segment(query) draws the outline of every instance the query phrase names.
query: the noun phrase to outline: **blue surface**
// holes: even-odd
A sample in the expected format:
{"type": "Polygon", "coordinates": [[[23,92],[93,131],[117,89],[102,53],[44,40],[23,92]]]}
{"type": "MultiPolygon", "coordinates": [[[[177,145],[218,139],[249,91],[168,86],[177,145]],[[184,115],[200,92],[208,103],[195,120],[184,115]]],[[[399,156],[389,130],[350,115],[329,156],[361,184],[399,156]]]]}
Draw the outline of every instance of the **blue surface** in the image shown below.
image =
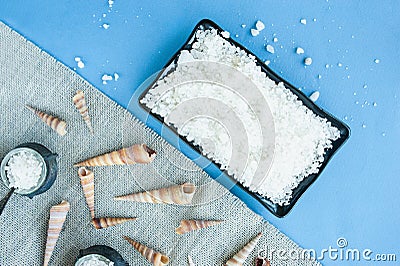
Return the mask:
{"type": "MultiPolygon", "coordinates": [[[[400,203],[398,192],[400,181],[399,149],[400,145],[400,72],[397,65],[400,60],[400,51],[398,44],[400,37],[400,2],[396,1],[326,1],[201,1],[149,1],[145,4],[116,0],[111,10],[106,1],[41,1],[0,1],[0,19],[28,38],[71,68],[77,67],[74,57],[79,55],[85,63],[85,67],[77,72],[121,105],[127,106],[135,90],[149,76],[160,69],[183,43],[197,22],[204,18],[209,18],[230,32],[233,38],[263,59],[271,60],[270,67],[284,78],[308,94],[317,89],[322,93],[318,105],[345,121],[353,129],[351,138],[332,160],[319,178],[302,197],[292,211],[284,219],[279,219],[268,213],[262,213],[269,221],[304,247],[320,250],[331,246],[336,247],[336,238],[345,237],[349,244],[348,248],[370,249],[377,253],[396,253],[400,262],[399,238],[400,203]],[[252,37],[248,32],[258,18],[267,26],[258,37],[252,37]],[[103,85],[101,79],[102,74],[115,72],[120,75],[120,80],[103,85]],[[312,56],[313,64],[307,68],[301,63],[305,56],[312,56]],[[264,47],[268,43],[275,45],[275,55],[269,54],[264,47]],[[306,51],[305,55],[296,55],[294,49],[299,45],[306,51]],[[106,30],[100,26],[104,23],[110,24],[110,28],[106,30]],[[299,24],[302,17],[307,19],[307,25],[299,24]],[[277,43],[272,42],[274,33],[278,39],[277,43]],[[379,58],[379,65],[373,62],[379,58]],[[248,24],[245,29],[240,24],[248,24]]],[[[365,262],[354,263],[324,259],[323,265],[365,265],[365,262]]]]}

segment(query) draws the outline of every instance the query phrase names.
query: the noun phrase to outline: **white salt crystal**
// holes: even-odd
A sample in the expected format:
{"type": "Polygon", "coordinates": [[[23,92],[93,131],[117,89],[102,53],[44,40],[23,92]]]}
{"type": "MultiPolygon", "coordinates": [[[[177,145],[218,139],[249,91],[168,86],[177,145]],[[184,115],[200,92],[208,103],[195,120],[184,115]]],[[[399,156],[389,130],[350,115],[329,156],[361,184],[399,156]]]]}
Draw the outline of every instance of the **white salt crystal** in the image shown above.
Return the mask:
{"type": "Polygon", "coordinates": [[[82,69],[82,67],[83,69],[85,65],[84,64],[82,61],[78,61],[77,63],[78,67],[82,69]]]}
{"type": "Polygon", "coordinates": [[[320,92],[318,91],[316,91],[312,93],[309,97],[311,101],[316,102],[318,99],[320,95],[320,92]]]}
{"type": "Polygon", "coordinates": [[[43,164],[33,153],[25,151],[21,151],[11,156],[5,167],[6,174],[9,181],[9,188],[23,189],[27,190],[33,188],[37,186],[43,170],[43,164]]]}
{"type": "Polygon", "coordinates": [[[270,64],[270,60],[266,60],[264,63],[266,63],[264,64],[268,66],[270,64]]]}
{"type": "Polygon", "coordinates": [[[297,47],[296,49],[296,53],[299,54],[304,54],[304,49],[300,47],[297,47]]]}
{"type": "Polygon", "coordinates": [[[110,7],[111,9],[114,3],[114,1],[112,0],[108,0],[109,9],[110,7]]]}
{"type": "Polygon", "coordinates": [[[73,59],[77,62],[81,61],[81,58],[80,57],[76,57],[73,59]]]}
{"type": "Polygon", "coordinates": [[[111,26],[109,24],[105,23],[101,26],[105,29],[107,29],[111,26]]]}
{"type": "Polygon", "coordinates": [[[377,105],[376,101],[375,103],[374,101],[373,106],[376,107],[377,105]]]}
{"type": "Polygon", "coordinates": [[[319,79],[323,78],[322,77],[319,73],[318,78],[319,79]]]}
{"type": "Polygon", "coordinates": [[[250,31],[252,36],[255,37],[259,35],[259,31],[256,29],[251,29],[250,31]]]}
{"type": "Polygon", "coordinates": [[[362,124],[362,128],[366,128],[367,127],[366,124],[362,124]]]}
{"type": "Polygon", "coordinates": [[[315,18],[312,20],[315,22],[318,20],[315,18]]]}
{"type": "Polygon", "coordinates": [[[116,82],[119,78],[119,74],[118,73],[114,73],[114,79],[116,82]]]}
{"type": "Polygon", "coordinates": [[[312,58],[308,57],[304,59],[304,64],[308,66],[312,64],[312,58]]]}
{"type": "Polygon", "coordinates": [[[273,40],[273,42],[276,42],[274,43],[278,42],[278,38],[276,37],[274,37],[273,40]]]}
{"type": "Polygon", "coordinates": [[[269,53],[274,54],[275,51],[273,46],[268,44],[266,47],[266,49],[269,53]]]}
{"type": "Polygon", "coordinates": [[[326,63],[325,68],[329,68],[329,64],[327,64],[326,63]]]}
{"type": "Polygon", "coordinates": [[[307,20],[304,18],[303,17],[300,21],[301,24],[306,25],[307,24],[307,20]]]}
{"type": "Polygon", "coordinates": [[[230,38],[230,32],[226,31],[222,31],[224,32],[221,32],[221,35],[225,38],[230,38]]]}
{"type": "Polygon", "coordinates": [[[337,67],[342,67],[342,63],[339,62],[337,65],[339,66],[337,67]]]}
{"type": "Polygon", "coordinates": [[[380,61],[379,59],[375,59],[374,61],[377,65],[378,63],[379,65],[380,61]]]}
{"type": "Polygon", "coordinates": [[[244,28],[246,27],[246,24],[242,24],[241,27],[244,28]]]}
{"type": "Polygon", "coordinates": [[[109,81],[113,80],[113,76],[106,74],[105,73],[102,77],[103,84],[107,84],[107,81],[109,81]]]}
{"type": "Polygon", "coordinates": [[[257,30],[259,31],[263,31],[261,30],[265,29],[265,26],[263,22],[259,20],[255,23],[257,24],[255,25],[257,30]]]}

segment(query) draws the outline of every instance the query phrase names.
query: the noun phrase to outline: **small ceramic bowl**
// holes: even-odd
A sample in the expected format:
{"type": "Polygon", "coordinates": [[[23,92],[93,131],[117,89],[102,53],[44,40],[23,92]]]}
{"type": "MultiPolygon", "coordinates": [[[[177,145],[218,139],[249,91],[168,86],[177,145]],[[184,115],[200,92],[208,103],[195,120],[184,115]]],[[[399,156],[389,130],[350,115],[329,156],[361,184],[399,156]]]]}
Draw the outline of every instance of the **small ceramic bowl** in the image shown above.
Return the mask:
{"type": "Polygon", "coordinates": [[[28,152],[34,155],[38,160],[42,162],[42,171],[37,186],[29,189],[15,189],[14,193],[27,196],[27,197],[32,198],[35,196],[45,192],[52,186],[55,181],[57,174],[58,167],[56,159],[58,155],[53,153],[43,145],[36,143],[25,143],[18,146],[9,152],[3,159],[0,166],[0,170],[1,178],[5,186],[9,188],[9,182],[5,168],[5,167],[12,156],[22,151],[28,152]]]}
{"type": "Polygon", "coordinates": [[[83,250],[80,250],[79,255],[75,263],[75,266],[80,266],[84,265],[84,263],[90,260],[95,258],[99,260],[100,261],[107,263],[113,262],[115,266],[129,266],[129,265],[122,257],[117,251],[110,247],[103,245],[95,245],[83,250]]]}

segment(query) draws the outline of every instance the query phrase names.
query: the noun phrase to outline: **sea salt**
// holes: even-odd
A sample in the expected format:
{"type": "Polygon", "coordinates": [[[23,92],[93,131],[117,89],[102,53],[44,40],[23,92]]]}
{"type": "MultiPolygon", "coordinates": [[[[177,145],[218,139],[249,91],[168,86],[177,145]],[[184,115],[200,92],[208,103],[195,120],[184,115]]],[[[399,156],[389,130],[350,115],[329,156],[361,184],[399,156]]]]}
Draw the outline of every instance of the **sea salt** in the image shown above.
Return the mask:
{"type": "Polygon", "coordinates": [[[105,29],[107,29],[111,26],[109,24],[105,23],[101,26],[105,29]]]}
{"type": "Polygon", "coordinates": [[[260,31],[264,30],[265,28],[265,26],[263,22],[259,20],[255,23],[257,24],[255,25],[257,30],[260,31]]]}
{"type": "Polygon", "coordinates": [[[281,83],[277,84],[265,75],[257,64],[255,57],[228,42],[212,28],[207,30],[198,30],[191,50],[182,51],[180,55],[184,54],[185,62],[212,62],[225,64],[239,71],[253,82],[257,91],[261,93],[260,102],[266,101],[272,114],[275,131],[274,151],[269,154],[274,157],[270,168],[265,177],[257,186],[253,186],[252,179],[260,161],[266,162],[260,158],[260,151],[262,147],[262,133],[257,125],[258,121],[257,116],[252,115],[252,109],[244,103],[240,96],[230,90],[212,83],[182,82],[186,80],[197,80],[204,73],[208,73],[209,68],[196,67],[194,72],[188,72],[188,64],[183,64],[179,55],[178,62],[170,66],[174,71],[165,73],[148,92],[141,101],[154,113],[164,117],[166,123],[175,126],[179,134],[196,145],[200,146],[203,154],[220,165],[224,169],[246,187],[268,198],[274,203],[281,205],[288,204],[292,196],[293,189],[297,187],[299,183],[310,175],[317,173],[324,160],[325,151],[332,148],[332,142],[340,137],[340,131],[324,118],[318,116],[309,109],[288,89],[281,83]],[[204,97],[214,99],[230,107],[246,127],[249,148],[248,155],[249,161],[244,175],[239,175],[234,170],[238,167],[230,163],[233,148],[238,149],[243,143],[238,146],[232,147],[229,133],[225,127],[216,121],[202,117],[195,117],[188,123],[179,123],[168,116],[182,103],[190,99],[196,99],[204,97]]]}
{"type": "Polygon", "coordinates": [[[103,84],[107,84],[107,81],[112,81],[113,80],[113,76],[106,74],[105,73],[102,77],[103,84]]]}
{"type": "Polygon", "coordinates": [[[378,63],[379,65],[380,61],[379,59],[375,59],[374,61],[377,65],[378,63]]]}
{"type": "Polygon", "coordinates": [[[312,64],[312,58],[308,57],[304,59],[304,64],[308,66],[312,64]]]}
{"type": "Polygon", "coordinates": [[[276,37],[274,37],[273,40],[274,43],[278,42],[278,38],[276,37]]]}
{"type": "Polygon", "coordinates": [[[320,95],[320,92],[318,91],[313,92],[309,97],[311,101],[312,100],[314,102],[316,102],[318,99],[320,95]]]}
{"type": "Polygon", "coordinates": [[[304,18],[303,17],[300,21],[301,24],[306,25],[307,24],[307,20],[304,18]]]}
{"type": "Polygon", "coordinates": [[[300,47],[297,47],[296,49],[296,53],[299,54],[304,54],[304,49],[300,47]]]}
{"type": "Polygon", "coordinates": [[[254,37],[258,36],[260,32],[256,29],[251,29],[250,31],[252,36],[254,37]]]}
{"type": "Polygon", "coordinates": [[[11,156],[5,168],[6,174],[9,181],[9,187],[12,188],[28,190],[37,186],[43,170],[43,164],[32,152],[21,151],[11,156]]]}
{"type": "Polygon", "coordinates": [[[114,79],[116,82],[119,78],[119,74],[118,73],[114,73],[114,79]]]}
{"type": "Polygon", "coordinates": [[[98,255],[93,254],[95,255],[91,255],[90,258],[79,264],[79,266],[114,266],[114,262],[111,261],[107,259],[103,259],[99,260],[98,255]]]}
{"type": "Polygon", "coordinates": [[[274,54],[275,51],[273,46],[268,44],[266,47],[266,49],[269,53],[274,54]]]}

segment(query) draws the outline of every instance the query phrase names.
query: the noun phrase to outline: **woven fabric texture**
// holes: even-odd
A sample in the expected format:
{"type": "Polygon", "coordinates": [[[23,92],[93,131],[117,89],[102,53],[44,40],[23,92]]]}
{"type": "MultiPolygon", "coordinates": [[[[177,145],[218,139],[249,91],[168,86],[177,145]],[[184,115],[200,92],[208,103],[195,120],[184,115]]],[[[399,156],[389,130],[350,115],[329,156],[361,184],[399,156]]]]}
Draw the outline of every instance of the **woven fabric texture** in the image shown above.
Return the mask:
{"type": "MultiPolygon", "coordinates": [[[[187,255],[191,256],[196,265],[221,265],[259,232],[263,232],[263,237],[244,265],[253,265],[258,250],[262,249],[301,252],[300,247],[270,224],[254,213],[224,188],[214,181],[191,161],[132,116],[124,109],[108,98],[70,69],[62,64],[4,24],[0,22],[0,133],[1,137],[0,158],[17,145],[27,142],[39,142],[58,154],[59,174],[53,186],[45,193],[31,199],[20,195],[13,195],[0,218],[0,266],[42,265],[43,261],[50,207],[64,200],[70,201],[71,207],[49,265],[74,265],[79,250],[95,245],[107,245],[117,250],[130,265],[150,265],[122,236],[127,236],[169,256],[171,260],[170,265],[187,265],[187,255]],[[84,198],[77,171],[73,164],[87,158],[136,143],[146,143],[158,152],[154,162],[146,165],[95,167],[95,207],[96,217],[137,217],[137,220],[97,231],[90,223],[90,214],[84,198]],[[199,187],[191,206],[183,206],[115,201],[113,197],[149,189],[155,189],[185,182],[193,182],[199,187]],[[25,107],[25,103],[59,117],[68,123],[66,136],[60,137],[25,107]],[[183,235],[176,235],[175,230],[182,219],[200,219],[225,220],[223,224],[183,235]],[[92,136],[72,102],[73,94],[79,89],[85,92],[95,133],[92,136]]],[[[282,260],[272,257],[271,265],[320,265],[316,261],[309,259],[292,259],[282,260]]],[[[6,187],[0,184],[0,196],[7,194],[6,187]]]]}

